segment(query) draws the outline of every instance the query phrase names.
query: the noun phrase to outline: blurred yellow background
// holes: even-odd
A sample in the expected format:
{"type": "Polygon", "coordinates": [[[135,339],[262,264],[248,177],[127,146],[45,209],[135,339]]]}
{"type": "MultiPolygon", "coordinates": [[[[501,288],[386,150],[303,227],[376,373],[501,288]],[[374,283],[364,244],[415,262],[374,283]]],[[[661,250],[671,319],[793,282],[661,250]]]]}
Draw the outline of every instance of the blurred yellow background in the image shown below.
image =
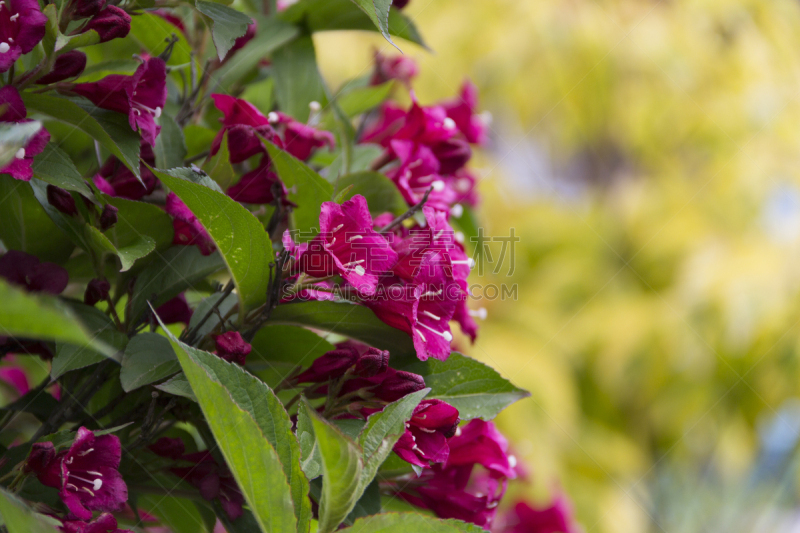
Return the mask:
{"type": "MultiPolygon", "coordinates": [[[[532,392],[532,397],[511,407],[497,420],[531,470],[529,486],[514,489],[542,502],[561,489],[569,493],[586,532],[788,531],[797,520],[796,456],[800,363],[800,1],[795,0],[412,0],[406,12],[415,20],[433,52],[398,42],[422,67],[415,88],[423,104],[454,95],[467,75],[480,87],[482,108],[493,112],[492,143],[472,164],[481,178],[481,219],[489,235],[519,235],[512,275],[508,265],[475,281],[519,285],[518,300],[481,302],[490,312],[475,345],[466,350],[532,392]]],[[[374,35],[328,34],[316,38],[321,65],[333,86],[372,68],[367,42],[388,54],[393,49],[374,35]]]]}

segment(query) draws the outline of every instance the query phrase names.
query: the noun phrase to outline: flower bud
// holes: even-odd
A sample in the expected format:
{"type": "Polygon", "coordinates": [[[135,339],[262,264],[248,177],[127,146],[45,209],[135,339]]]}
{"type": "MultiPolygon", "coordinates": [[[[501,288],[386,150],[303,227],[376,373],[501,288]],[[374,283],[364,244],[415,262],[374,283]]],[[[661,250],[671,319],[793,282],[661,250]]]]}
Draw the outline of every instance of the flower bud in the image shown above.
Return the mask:
{"type": "Polygon", "coordinates": [[[159,456],[176,460],[182,456],[185,452],[185,443],[179,438],[160,437],[154,444],[147,446],[149,450],[159,456]]]}
{"type": "Polygon", "coordinates": [[[51,72],[40,78],[36,82],[37,84],[44,85],[58,82],[70,78],[79,76],[83,71],[86,65],[87,59],[85,52],[77,50],[73,50],[59,56],[56,60],[51,72]]]}
{"type": "Polygon", "coordinates": [[[114,226],[117,222],[118,218],[118,208],[110,204],[106,204],[104,207],[99,220],[100,226],[101,231],[105,231],[109,229],[114,226]]]}
{"type": "Polygon", "coordinates": [[[77,215],[77,208],[73,197],[69,192],[61,188],[52,185],[48,185],[46,191],[48,203],[63,213],[72,216],[77,215]]]}
{"type": "Polygon", "coordinates": [[[100,301],[106,300],[108,298],[110,289],[110,283],[104,279],[94,278],[88,284],[84,296],[84,303],[87,305],[93,306],[100,301]]]}
{"type": "Polygon", "coordinates": [[[440,174],[444,175],[454,173],[465,165],[471,157],[472,153],[468,142],[461,139],[449,139],[439,143],[433,147],[433,152],[440,164],[440,174]]]}
{"type": "Polygon", "coordinates": [[[81,19],[95,16],[105,6],[106,0],[72,0],[68,8],[71,12],[74,19],[81,19]]]}
{"type": "Polygon", "coordinates": [[[375,391],[376,396],[385,401],[389,402],[393,402],[407,395],[425,388],[424,378],[419,375],[404,371],[395,371],[394,374],[386,378],[375,391]]]}
{"type": "Polygon", "coordinates": [[[246,357],[252,350],[252,346],[243,339],[239,332],[232,331],[218,335],[214,338],[216,347],[216,354],[226,361],[235,363],[244,366],[246,357]]]}
{"type": "Polygon", "coordinates": [[[349,347],[347,348],[333,350],[328,352],[314,361],[311,366],[297,377],[297,383],[321,383],[331,379],[341,377],[349,368],[355,364],[359,357],[358,351],[353,348],[349,347]]]}
{"type": "Polygon", "coordinates": [[[125,11],[118,7],[114,6],[107,6],[92,18],[86,26],[84,31],[96,30],[100,37],[100,43],[106,42],[116,38],[122,38],[128,35],[130,30],[131,18],[125,11]]]}
{"type": "Polygon", "coordinates": [[[34,443],[24,467],[24,472],[29,473],[34,473],[40,480],[52,477],[51,468],[49,468],[55,457],[55,448],[52,442],[46,441],[39,443],[34,443]]]}
{"type": "Polygon", "coordinates": [[[370,347],[357,361],[355,365],[354,373],[362,377],[372,377],[384,372],[388,369],[389,356],[389,352],[380,350],[370,347]]]}

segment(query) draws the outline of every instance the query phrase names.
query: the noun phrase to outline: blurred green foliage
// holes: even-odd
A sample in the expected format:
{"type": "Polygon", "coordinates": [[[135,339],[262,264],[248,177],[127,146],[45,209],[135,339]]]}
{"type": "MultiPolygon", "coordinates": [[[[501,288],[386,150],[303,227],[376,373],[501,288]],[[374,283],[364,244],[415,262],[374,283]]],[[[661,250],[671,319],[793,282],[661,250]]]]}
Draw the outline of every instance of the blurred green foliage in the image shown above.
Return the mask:
{"type": "MultiPolygon", "coordinates": [[[[501,414],[499,422],[531,469],[530,496],[542,498],[562,487],[575,499],[580,520],[588,532],[660,531],[666,512],[676,513],[694,495],[699,503],[750,476],[761,448],[757,430],[769,417],[783,422],[783,403],[800,394],[800,187],[798,168],[800,143],[800,2],[793,0],[472,0],[414,0],[407,11],[427,36],[434,55],[404,42],[400,46],[421,64],[417,93],[423,103],[455,94],[465,72],[481,89],[482,107],[494,112],[493,146],[482,155],[482,217],[489,235],[507,235],[511,226],[519,237],[514,272],[475,277],[475,282],[519,284],[519,300],[483,302],[490,314],[470,354],[487,362],[534,395],[501,414]],[[701,482],[687,472],[712,472],[715,482],[701,482]],[[664,486],[671,487],[671,501],[660,501],[664,486]]],[[[370,58],[350,41],[368,36],[324,35],[319,46],[326,75],[342,80],[369,68],[370,58]]],[[[796,503],[794,483],[781,482],[796,503]]],[[[387,45],[372,38],[376,48],[389,53],[387,45]]],[[[702,530],[683,521],[681,531],[702,530]]],[[[793,468],[782,476],[797,477],[793,468]]]]}

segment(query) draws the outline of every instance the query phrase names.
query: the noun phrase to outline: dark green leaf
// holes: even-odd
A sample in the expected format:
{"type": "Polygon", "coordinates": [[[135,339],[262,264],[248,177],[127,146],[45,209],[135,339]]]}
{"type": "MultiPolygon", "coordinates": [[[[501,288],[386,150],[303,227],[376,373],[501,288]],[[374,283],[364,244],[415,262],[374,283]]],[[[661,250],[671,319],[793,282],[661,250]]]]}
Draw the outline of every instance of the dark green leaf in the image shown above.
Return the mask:
{"type": "Polygon", "coordinates": [[[30,391],[10,404],[0,408],[0,411],[7,412],[26,412],[31,414],[41,421],[47,420],[54,410],[58,408],[58,402],[51,394],[41,394],[41,390],[34,389],[30,391]]]}
{"type": "Polygon", "coordinates": [[[120,380],[123,390],[127,392],[148,384],[159,381],[180,371],[180,366],[168,338],[156,333],[142,333],[133,337],[126,347],[122,360],[120,374],[120,380]]]}
{"type": "MultiPolygon", "coordinates": [[[[113,349],[112,358],[118,358],[117,353],[123,350],[128,340],[127,336],[118,330],[113,322],[101,311],[94,307],[75,302],[70,302],[70,306],[92,336],[113,349]]],[[[57,340],[56,355],[52,362],[51,377],[56,379],[69,371],[92,365],[105,360],[108,355],[91,347],[65,343],[57,340]]]]}
{"type": "Polygon", "coordinates": [[[246,33],[248,25],[253,22],[251,18],[243,13],[229,7],[216,3],[203,0],[196,0],[196,6],[199,11],[213,20],[212,34],[212,38],[217,50],[219,60],[222,61],[225,57],[237,38],[242,36],[246,33]]]}
{"type": "MultiPolygon", "coordinates": [[[[217,304],[224,294],[219,293],[215,293],[201,301],[195,309],[189,324],[189,329],[194,329],[212,308],[216,305],[220,315],[225,316],[236,304],[238,300],[236,295],[229,294],[221,303],[217,304]]],[[[216,328],[219,324],[220,320],[216,313],[212,312],[211,314],[195,333],[195,338],[202,338],[216,328]]],[[[252,355],[247,359],[252,360],[252,355]]]]}
{"type": "Polygon", "coordinates": [[[280,401],[267,386],[238,366],[226,362],[217,356],[188,346],[171,336],[173,341],[181,348],[177,355],[217,442],[263,532],[308,531],[311,515],[307,481],[300,470],[300,449],[292,431],[292,424],[280,401]]]}
{"type": "Polygon", "coordinates": [[[182,130],[170,115],[162,113],[159,122],[161,130],[156,140],[154,150],[156,165],[159,168],[167,169],[183,167],[187,152],[186,144],[182,130]]]}
{"type": "Polygon", "coordinates": [[[392,357],[416,354],[411,339],[406,333],[386,325],[376,317],[372,311],[365,307],[344,302],[318,301],[311,301],[277,306],[270,316],[270,322],[274,324],[287,324],[300,325],[344,335],[380,349],[390,350],[392,357]]]}
{"type": "Polygon", "coordinates": [[[229,160],[228,137],[227,133],[224,133],[218,152],[213,156],[203,165],[203,169],[213,181],[217,183],[222,190],[226,190],[237,181],[237,176],[229,160]]]}
{"type": "Polygon", "coordinates": [[[430,397],[444,400],[458,409],[462,419],[480,418],[489,421],[509,405],[530,395],[530,393],[513,385],[492,368],[480,362],[454,351],[446,361],[431,359],[424,362],[416,361],[408,365],[403,365],[403,369],[423,376],[427,387],[431,388],[430,397]]]}
{"type": "Polygon", "coordinates": [[[323,475],[321,500],[319,504],[319,533],[329,533],[335,530],[353,509],[360,495],[360,482],[363,465],[361,449],[337,428],[324,419],[312,408],[304,402],[302,407],[310,421],[314,431],[317,445],[320,451],[323,475]]]}
{"type": "Polygon", "coordinates": [[[129,304],[126,319],[130,324],[134,323],[147,308],[147,301],[151,302],[155,308],[162,305],[185,290],[190,289],[208,276],[224,268],[225,264],[220,255],[216,253],[204,257],[196,246],[174,246],[161,254],[157,254],[137,278],[132,298],[129,304]]]}
{"type": "Polygon", "coordinates": [[[321,104],[325,105],[325,92],[320,74],[317,65],[313,41],[310,36],[302,36],[281,47],[273,53],[272,66],[274,72],[276,100],[281,110],[301,122],[308,121],[310,111],[309,106],[310,102],[315,101],[321,104]]]}
{"type": "Polygon", "coordinates": [[[379,484],[377,479],[374,479],[366,488],[351,512],[346,518],[344,522],[348,525],[352,525],[357,518],[377,514],[381,512],[381,497],[379,484]]]}
{"type": "Polygon", "coordinates": [[[83,131],[116,156],[138,177],[139,171],[140,138],[138,133],[132,130],[128,122],[128,117],[122,114],[97,108],[85,100],[71,99],[55,96],[25,92],[23,96],[24,103],[29,110],[45,114],[57,120],[83,131]]]}
{"type": "Polygon", "coordinates": [[[234,281],[240,301],[240,317],[244,317],[246,313],[266,301],[269,266],[275,259],[269,237],[258,219],[240,204],[224,194],[195,183],[180,179],[161,171],[153,170],[161,181],[180,197],[209,233],[223,257],[234,281]]]}
{"type": "Polygon", "coordinates": [[[305,164],[267,141],[265,141],[267,149],[279,176],[290,191],[288,197],[298,206],[292,213],[295,228],[301,231],[300,241],[310,240],[311,236],[307,233],[303,236],[303,232],[310,232],[314,230],[319,230],[319,217],[322,203],[333,199],[333,188],[330,184],[305,164]]]}
{"type": "Polygon", "coordinates": [[[48,143],[42,153],[34,157],[33,166],[34,175],[41,180],[64,189],[80,193],[90,199],[94,197],[91,191],[67,154],[53,143],[48,143]]]}
{"type": "Polygon", "coordinates": [[[177,396],[189,399],[194,402],[197,402],[197,398],[192,390],[190,385],[184,373],[180,373],[167,381],[158,385],[155,385],[155,388],[164,392],[177,396]]]}
{"type": "Polygon", "coordinates": [[[143,235],[154,240],[156,250],[165,250],[170,246],[173,240],[173,225],[170,216],[166,214],[164,210],[155,205],[143,202],[130,200],[123,198],[102,196],[102,200],[118,208],[118,221],[113,227],[104,233],[117,248],[125,248],[139,241],[143,235]]]}
{"type": "Polygon", "coordinates": [[[192,500],[166,495],[143,494],[138,498],[137,506],[160,519],[161,523],[174,533],[197,533],[204,530],[204,523],[203,518],[192,500]]]}
{"type": "Polygon", "coordinates": [[[98,229],[93,226],[84,225],[85,236],[87,241],[93,250],[100,254],[109,253],[115,255],[120,259],[121,267],[121,271],[126,271],[130,269],[137,260],[146,256],[156,249],[156,245],[155,240],[146,235],[140,235],[136,236],[130,241],[121,246],[117,246],[104,234],[98,229]]]}

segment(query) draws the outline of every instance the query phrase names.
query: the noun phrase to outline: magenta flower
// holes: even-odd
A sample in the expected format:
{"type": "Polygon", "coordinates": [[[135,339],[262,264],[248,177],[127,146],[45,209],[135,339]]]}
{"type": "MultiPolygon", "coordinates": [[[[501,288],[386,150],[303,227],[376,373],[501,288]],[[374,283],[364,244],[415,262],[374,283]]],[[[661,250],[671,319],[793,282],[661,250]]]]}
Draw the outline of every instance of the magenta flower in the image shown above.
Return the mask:
{"type": "Polygon", "coordinates": [[[180,467],[172,468],[171,472],[187,481],[199,490],[202,497],[208,501],[218,499],[229,518],[233,520],[241,516],[244,498],[230,471],[226,466],[222,466],[217,463],[209,452],[204,451],[185,455],[181,459],[195,464],[191,467],[180,467]]]}
{"type": "Polygon", "coordinates": [[[385,238],[374,230],[366,200],[362,195],[357,195],[340,205],[333,202],[324,202],[321,207],[320,224],[320,234],[309,243],[308,248],[299,258],[299,269],[313,277],[324,277],[338,274],[360,292],[369,295],[375,292],[379,275],[387,272],[397,259],[397,255],[390,247],[385,238]]]}
{"type": "Polygon", "coordinates": [[[376,50],[374,55],[375,69],[369,84],[374,85],[378,85],[390,80],[395,79],[409,86],[411,81],[418,73],[418,67],[415,61],[409,57],[404,55],[386,56],[376,50]]]}
{"type": "Polygon", "coordinates": [[[415,409],[411,418],[406,424],[406,430],[394,447],[394,452],[403,459],[412,464],[427,468],[430,463],[443,463],[448,460],[449,450],[447,439],[453,436],[457,429],[459,421],[459,414],[457,409],[443,401],[435,399],[422,401],[415,409]]]}
{"type": "MultiPolygon", "coordinates": [[[[83,27],[82,32],[93,30],[97,32],[100,38],[100,43],[127,36],[130,31],[131,25],[131,17],[125,10],[113,5],[108,5],[91,18],[87,24],[83,27]]],[[[164,107],[162,103],[159,107],[164,107]]]]}
{"type": "Polygon", "coordinates": [[[182,19],[171,11],[164,9],[154,9],[156,10],[147,11],[151,14],[156,15],[167,21],[178,29],[183,33],[186,34],[186,30],[185,25],[182,19]]]}
{"type": "Polygon", "coordinates": [[[561,495],[555,499],[551,505],[546,507],[534,507],[523,501],[518,502],[503,518],[503,523],[497,532],[502,533],[577,533],[580,529],[575,522],[571,505],[565,496],[561,495]]]}
{"type": "Polygon", "coordinates": [[[179,438],[161,437],[153,444],[147,448],[157,455],[175,460],[179,459],[185,452],[185,443],[179,438]]]}
{"type": "Polygon", "coordinates": [[[260,111],[247,101],[223,94],[212,94],[215,105],[224,115],[220,120],[224,127],[216,136],[211,147],[211,155],[216,154],[221,144],[223,135],[227,132],[228,136],[228,145],[231,163],[238,163],[260,153],[265,153],[265,149],[258,135],[271,141],[281,147],[281,142],[270,124],[269,120],[260,111]]]}
{"type": "Polygon", "coordinates": [[[60,497],[72,514],[84,521],[92,519],[92,510],[107,511],[119,511],[127,500],[127,487],[118,470],[121,457],[121,446],[119,438],[113,435],[95,436],[93,432],[82,426],[77,432],[75,440],[69,450],[60,453],[41,470],[36,472],[39,479],[44,485],[58,488],[60,497]]]}
{"type": "Polygon", "coordinates": [[[210,236],[197,218],[181,200],[178,196],[171,192],[167,195],[165,209],[168,214],[173,217],[174,237],[173,244],[180,245],[197,245],[203,255],[209,255],[216,250],[216,246],[210,236]]]}
{"type": "Polygon", "coordinates": [[[180,294],[160,306],[156,310],[157,314],[165,324],[181,323],[188,324],[190,322],[193,312],[186,300],[184,294],[180,294]]]}
{"type": "Polygon", "coordinates": [[[72,87],[72,92],[85,97],[99,107],[128,115],[130,127],[135,131],[140,131],[144,142],[153,145],[161,127],[154,122],[160,116],[166,101],[167,92],[166,85],[166,64],[161,58],[153,57],[141,63],[132,76],[120,75],[109,75],[96,82],[77,84],[72,87]]]}
{"type": "Polygon", "coordinates": [[[60,528],[64,533],[134,533],[130,530],[125,530],[119,529],[117,521],[114,516],[108,513],[102,513],[98,518],[90,522],[78,520],[64,520],[60,528]]]}
{"type": "Polygon", "coordinates": [[[0,257],[0,276],[10,283],[21,287],[30,292],[43,292],[55,295],[61,294],[68,284],[68,272],[57,264],[47,262],[41,263],[36,256],[15,250],[10,250],[0,257]]]}
{"type": "MultiPolygon", "coordinates": [[[[114,156],[110,156],[103,165],[93,179],[94,184],[102,192],[111,196],[137,200],[153,192],[158,185],[158,180],[145,164],[141,163],[139,167],[141,182],[135,176],[121,161],[114,156]]],[[[155,157],[152,146],[143,141],[140,146],[140,159],[154,168],[155,164],[155,157]]]]}
{"type": "Polygon", "coordinates": [[[456,203],[458,195],[451,185],[452,178],[440,175],[441,164],[431,148],[423,144],[405,140],[392,140],[387,153],[399,159],[399,164],[388,171],[386,175],[394,182],[408,204],[413,205],[421,201],[427,191],[432,188],[426,205],[441,210],[449,212],[452,205],[456,203]]]}
{"type": "Polygon", "coordinates": [[[238,364],[244,366],[246,361],[246,357],[252,350],[252,346],[244,340],[239,332],[232,331],[215,336],[214,338],[216,349],[216,354],[226,361],[238,364]]]}
{"type": "Polygon", "coordinates": [[[233,199],[242,203],[267,204],[274,202],[276,191],[280,193],[279,197],[284,205],[294,205],[287,198],[288,192],[273,169],[268,156],[264,154],[261,159],[259,166],[243,175],[237,183],[227,189],[226,193],[233,199]]]}
{"type": "Polygon", "coordinates": [[[483,145],[488,141],[488,128],[490,121],[489,114],[476,115],[475,110],[478,105],[478,91],[476,86],[468,80],[463,83],[460,95],[451,101],[443,103],[442,106],[445,110],[448,117],[454,121],[458,129],[464,136],[469,143],[483,145]]]}
{"type": "Polygon", "coordinates": [[[295,378],[295,383],[321,383],[340,378],[350,371],[350,375],[361,377],[373,377],[384,373],[388,370],[389,352],[366,346],[358,345],[352,342],[338,344],[337,349],[326,353],[312,362],[311,366],[295,378]]]}
{"type": "Polygon", "coordinates": [[[4,383],[8,386],[19,396],[26,394],[30,389],[30,388],[27,376],[22,367],[14,362],[14,356],[9,355],[4,358],[9,365],[9,366],[0,367],[0,382],[4,383]]]}
{"type": "Polygon", "coordinates": [[[106,5],[106,0],[71,0],[67,8],[67,14],[71,16],[72,19],[79,19],[88,18],[93,16],[100,12],[100,10],[106,5]]]}
{"type": "Polygon", "coordinates": [[[223,62],[228,60],[234,53],[242,48],[255,37],[257,29],[257,25],[256,21],[252,21],[248,26],[245,34],[235,40],[233,45],[230,49],[227,55],[224,59],[223,62]]]}
{"type": "MultiPolygon", "coordinates": [[[[10,174],[14,179],[29,181],[33,175],[32,164],[34,156],[40,154],[50,139],[50,134],[43,127],[30,139],[25,147],[18,150],[13,161],[0,169],[0,174],[10,174]]],[[[12,86],[0,87],[0,102],[5,105],[5,109],[0,116],[0,122],[21,123],[32,122],[26,118],[27,111],[21,98],[16,88],[12,86]]],[[[5,7],[0,7],[0,28],[3,28],[2,19],[5,7]]],[[[0,62],[4,54],[0,52],[0,62]]],[[[2,50],[2,43],[0,43],[0,50],[2,50]]]]}
{"type": "Polygon", "coordinates": [[[6,72],[19,57],[31,51],[44,38],[47,18],[41,11],[37,0],[4,0],[0,7],[0,73],[6,72]]]}
{"type": "Polygon", "coordinates": [[[335,143],[334,136],[329,132],[323,130],[319,130],[306,124],[297,121],[288,115],[278,112],[271,112],[269,116],[270,123],[282,134],[284,149],[289,153],[298,159],[304,161],[308,159],[316,149],[326,146],[333,150],[335,143]]]}
{"type": "Polygon", "coordinates": [[[457,431],[456,436],[449,440],[450,455],[447,462],[447,466],[460,466],[478,464],[482,465],[495,478],[514,479],[517,475],[515,468],[517,464],[516,458],[508,453],[508,442],[505,438],[496,428],[492,422],[488,422],[478,419],[474,419],[457,431]]]}
{"type": "Polygon", "coordinates": [[[110,289],[110,283],[105,279],[93,278],[87,285],[84,295],[84,304],[93,306],[100,301],[104,301],[108,298],[110,289]]]}
{"type": "Polygon", "coordinates": [[[87,60],[87,56],[84,52],[77,50],[73,50],[58,56],[52,70],[47,74],[36,80],[36,84],[44,85],[58,82],[70,78],[79,76],[85,68],[87,60]]]}

